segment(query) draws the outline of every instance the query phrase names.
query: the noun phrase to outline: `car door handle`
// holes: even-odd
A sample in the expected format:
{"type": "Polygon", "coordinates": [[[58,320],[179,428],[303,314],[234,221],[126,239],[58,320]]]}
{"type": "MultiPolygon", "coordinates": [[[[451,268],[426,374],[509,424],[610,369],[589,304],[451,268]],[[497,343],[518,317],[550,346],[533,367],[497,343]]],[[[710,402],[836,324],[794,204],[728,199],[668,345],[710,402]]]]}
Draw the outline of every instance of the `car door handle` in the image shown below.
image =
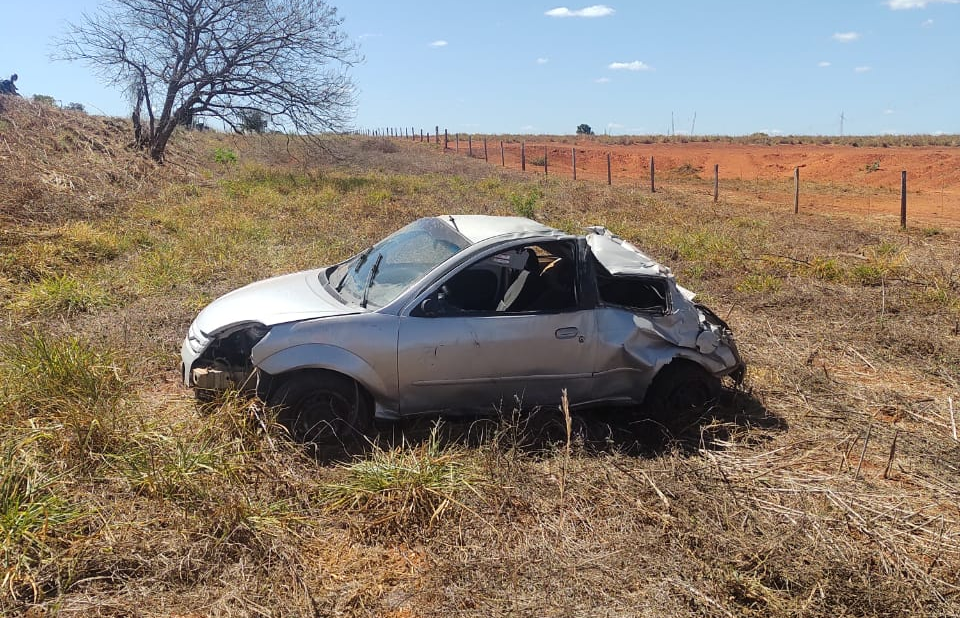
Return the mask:
{"type": "Polygon", "coordinates": [[[555,330],[555,335],[557,339],[569,339],[577,337],[579,333],[578,329],[575,327],[566,327],[555,330]]]}

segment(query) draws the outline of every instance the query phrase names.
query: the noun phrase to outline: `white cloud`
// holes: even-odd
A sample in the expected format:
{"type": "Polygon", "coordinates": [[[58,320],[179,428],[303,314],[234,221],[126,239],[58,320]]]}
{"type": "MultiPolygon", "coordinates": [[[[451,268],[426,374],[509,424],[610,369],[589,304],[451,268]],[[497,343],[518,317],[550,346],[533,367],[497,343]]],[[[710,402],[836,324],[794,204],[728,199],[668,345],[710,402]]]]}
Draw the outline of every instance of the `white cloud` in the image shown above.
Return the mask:
{"type": "Polygon", "coordinates": [[[895,110],[891,109],[887,108],[889,109],[885,109],[883,112],[884,115],[891,115],[895,113],[895,110]]]}
{"type": "Polygon", "coordinates": [[[831,66],[831,62],[827,61],[820,61],[817,66],[823,68],[829,67],[831,66]]]}
{"type": "Polygon", "coordinates": [[[898,10],[923,9],[929,4],[943,3],[944,4],[957,4],[960,0],[888,0],[884,3],[892,10],[898,10]]]}
{"type": "Polygon", "coordinates": [[[619,123],[614,122],[610,122],[606,125],[608,129],[620,129],[624,128],[624,125],[619,123]]]}
{"type": "Polygon", "coordinates": [[[851,31],[852,32],[835,33],[831,36],[834,40],[842,43],[846,43],[853,42],[857,40],[861,37],[860,33],[855,32],[851,31]]]}
{"type": "Polygon", "coordinates": [[[933,26],[934,24],[934,20],[932,19],[928,19],[922,22],[921,23],[921,27],[928,28],[933,26]]]}
{"type": "Polygon", "coordinates": [[[608,65],[608,68],[612,70],[646,71],[654,70],[653,68],[638,60],[630,62],[613,62],[608,65]]]}
{"type": "Polygon", "coordinates": [[[612,80],[611,79],[606,77],[602,77],[595,79],[594,82],[600,84],[604,84],[608,83],[612,80]]]}
{"type": "Polygon", "coordinates": [[[448,45],[448,42],[445,40],[437,40],[430,43],[429,46],[435,48],[444,47],[448,45]]]}
{"type": "Polygon", "coordinates": [[[547,64],[550,60],[548,58],[540,57],[535,60],[536,64],[541,65],[547,64]]]}
{"type": "Polygon", "coordinates": [[[858,73],[864,73],[868,72],[872,70],[872,67],[868,66],[859,66],[854,68],[854,71],[858,73]]]}
{"type": "Polygon", "coordinates": [[[383,35],[379,33],[364,33],[356,37],[360,40],[365,40],[369,38],[373,38],[382,37],[383,35]]]}
{"type": "Polygon", "coordinates": [[[551,9],[545,12],[545,15],[552,17],[577,17],[592,18],[609,16],[616,12],[614,9],[605,5],[593,5],[579,9],[570,9],[566,7],[559,7],[551,9]]]}

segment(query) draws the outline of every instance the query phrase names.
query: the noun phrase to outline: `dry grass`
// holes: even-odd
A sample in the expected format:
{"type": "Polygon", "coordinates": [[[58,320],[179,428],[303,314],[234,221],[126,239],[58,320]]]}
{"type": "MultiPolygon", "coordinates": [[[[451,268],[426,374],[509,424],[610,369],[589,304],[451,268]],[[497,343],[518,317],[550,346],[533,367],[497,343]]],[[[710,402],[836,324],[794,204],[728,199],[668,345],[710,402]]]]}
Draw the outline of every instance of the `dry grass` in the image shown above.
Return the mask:
{"type": "Polygon", "coordinates": [[[321,152],[281,137],[181,136],[170,165],[158,169],[124,148],[125,123],[5,101],[0,117],[4,163],[0,265],[1,342],[0,493],[5,565],[0,614],[121,616],[472,615],[943,616],[960,614],[960,445],[953,438],[947,399],[960,402],[960,236],[954,228],[900,231],[884,219],[791,215],[750,195],[714,206],[701,188],[677,181],[652,196],[641,188],[528,177],[415,142],[336,138],[321,152]],[[230,396],[199,412],[177,381],[177,348],[190,318],[215,296],[249,281],[342,258],[417,216],[447,212],[513,213],[531,208],[540,220],[571,231],[590,224],[606,225],[665,262],[733,325],[750,366],[746,385],[692,431],[666,442],[654,428],[630,425],[615,411],[570,421],[579,439],[537,442],[516,418],[447,423],[436,433],[412,423],[383,428],[378,449],[345,464],[318,462],[288,442],[259,404],[230,396]],[[236,154],[236,163],[215,161],[217,147],[236,154]]]}

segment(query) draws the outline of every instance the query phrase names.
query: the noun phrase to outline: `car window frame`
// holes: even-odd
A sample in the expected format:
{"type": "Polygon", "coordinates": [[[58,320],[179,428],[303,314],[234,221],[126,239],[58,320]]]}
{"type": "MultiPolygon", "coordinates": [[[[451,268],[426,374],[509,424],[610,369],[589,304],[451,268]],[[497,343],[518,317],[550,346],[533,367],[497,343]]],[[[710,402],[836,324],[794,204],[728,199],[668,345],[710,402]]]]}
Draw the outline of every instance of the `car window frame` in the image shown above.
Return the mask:
{"type": "Polygon", "coordinates": [[[401,316],[424,318],[450,318],[508,316],[532,316],[573,312],[591,309],[594,305],[595,293],[590,293],[586,286],[584,250],[586,246],[585,241],[582,237],[566,236],[553,236],[522,238],[511,241],[492,245],[471,255],[460,255],[462,261],[439,275],[419,293],[414,296],[414,300],[405,306],[401,316]],[[566,309],[552,311],[536,310],[518,312],[496,311],[462,311],[432,315],[420,313],[424,301],[434,296],[447,281],[482,261],[500,253],[528,246],[557,242],[568,242],[575,262],[574,273],[575,279],[574,283],[576,304],[566,309]]]}

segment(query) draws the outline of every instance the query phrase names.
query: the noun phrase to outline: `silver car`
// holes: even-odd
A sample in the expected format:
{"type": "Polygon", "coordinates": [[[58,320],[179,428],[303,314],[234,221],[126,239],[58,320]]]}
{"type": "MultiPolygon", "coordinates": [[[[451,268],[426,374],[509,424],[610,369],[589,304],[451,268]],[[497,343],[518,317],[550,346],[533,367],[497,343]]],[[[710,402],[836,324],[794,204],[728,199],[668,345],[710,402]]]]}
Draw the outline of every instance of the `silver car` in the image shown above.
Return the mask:
{"type": "Polygon", "coordinates": [[[519,400],[524,407],[557,405],[565,388],[571,407],[642,403],[652,416],[705,403],[715,396],[723,375],[741,380],[745,368],[727,324],[676,283],[669,270],[602,227],[589,228],[587,235],[571,235],[526,218],[458,215],[418,219],[341,264],[255,282],[215,300],[195,318],[182,345],[183,379],[202,399],[231,388],[254,392],[278,410],[278,419],[300,440],[359,435],[370,429],[374,418],[395,418],[431,412],[488,412],[519,400]]]}

